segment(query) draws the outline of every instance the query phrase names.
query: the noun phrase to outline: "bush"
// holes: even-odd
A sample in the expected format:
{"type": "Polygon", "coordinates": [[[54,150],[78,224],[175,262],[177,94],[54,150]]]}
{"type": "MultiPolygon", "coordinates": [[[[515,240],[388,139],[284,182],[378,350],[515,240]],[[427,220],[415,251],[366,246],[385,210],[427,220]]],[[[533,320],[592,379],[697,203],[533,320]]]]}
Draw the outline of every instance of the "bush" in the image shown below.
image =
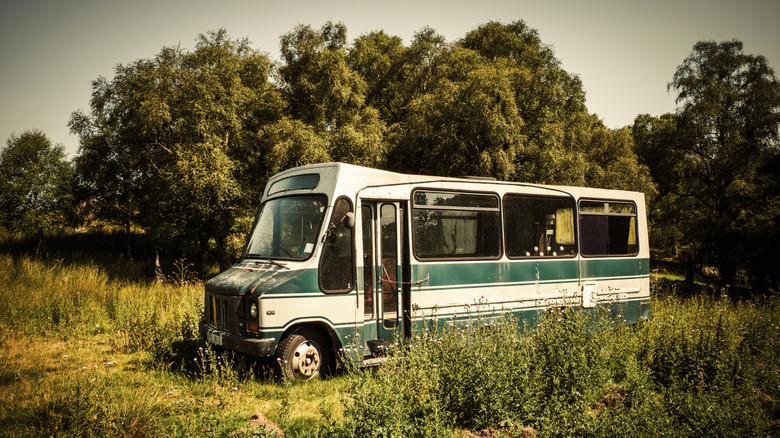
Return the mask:
{"type": "Polygon", "coordinates": [[[588,436],[700,436],[710,434],[721,436],[764,436],[772,433],[772,420],[778,413],[780,314],[775,304],[739,304],[708,298],[683,302],[673,299],[655,301],[654,317],[650,321],[629,326],[610,319],[608,310],[591,313],[555,308],[541,314],[534,330],[527,334],[515,318],[507,318],[488,324],[477,316],[466,325],[440,330],[422,330],[395,351],[388,363],[375,370],[350,373],[351,389],[345,401],[345,419],[332,425],[334,436],[451,436],[463,429],[510,436],[521,436],[523,428],[530,428],[541,436],[583,435],[588,436]]]}

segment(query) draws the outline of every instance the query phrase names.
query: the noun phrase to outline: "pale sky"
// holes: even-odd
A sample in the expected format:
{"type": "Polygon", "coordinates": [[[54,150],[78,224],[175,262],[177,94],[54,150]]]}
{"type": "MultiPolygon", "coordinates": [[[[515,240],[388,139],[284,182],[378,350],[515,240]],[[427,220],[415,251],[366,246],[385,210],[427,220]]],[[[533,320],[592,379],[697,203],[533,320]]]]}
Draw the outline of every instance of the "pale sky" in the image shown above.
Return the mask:
{"type": "Polygon", "coordinates": [[[452,43],[480,25],[492,21],[508,23],[521,19],[539,32],[542,42],[552,47],[565,70],[580,77],[586,93],[588,111],[595,114],[611,129],[631,124],[638,114],[658,115],[676,110],[675,95],[666,91],[676,69],[691,52],[694,43],[704,40],[721,41],[737,39],[743,42],[745,53],[765,56],[776,75],[780,75],[780,0],[669,0],[643,1],[437,0],[370,0],[218,1],[184,0],[0,0],[0,148],[4,147],[9,136],[30,129],[41,129],[54,143],[63,144],[72,159],[78,150],[78,138],[69,133],[67,123],[73,110],[88,110],[92,81],[100,76],[112,79],[115,65],[155,57],[163,47],[179,45],[193,50],[196,35],[224,27],[232,38],[249,38],[253,47],[279,60],[279,38],[299,24],[308,24],[318,30],[326,21],[345,23],[349,40],[376,29],[402,38],[407,47],[414,34],[428,25],[452,43]]]}

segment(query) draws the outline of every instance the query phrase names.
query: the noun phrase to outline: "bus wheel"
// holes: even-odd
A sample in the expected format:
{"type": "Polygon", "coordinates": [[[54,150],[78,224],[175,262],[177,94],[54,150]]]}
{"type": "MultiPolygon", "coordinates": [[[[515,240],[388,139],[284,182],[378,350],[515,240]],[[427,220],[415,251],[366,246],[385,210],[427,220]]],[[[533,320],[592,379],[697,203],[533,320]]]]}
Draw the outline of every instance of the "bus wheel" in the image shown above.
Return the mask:
{"type": "Polygon", "coordinates": [[[277,365],[278,377],[286,376],[294,380],[301,380],[310,379],[325,374],[329,368],[330,354],[326,340],[319,333],[307,330],[301,330],[293,333],[282,340],[277,347],[275,355],[277,365]]]}

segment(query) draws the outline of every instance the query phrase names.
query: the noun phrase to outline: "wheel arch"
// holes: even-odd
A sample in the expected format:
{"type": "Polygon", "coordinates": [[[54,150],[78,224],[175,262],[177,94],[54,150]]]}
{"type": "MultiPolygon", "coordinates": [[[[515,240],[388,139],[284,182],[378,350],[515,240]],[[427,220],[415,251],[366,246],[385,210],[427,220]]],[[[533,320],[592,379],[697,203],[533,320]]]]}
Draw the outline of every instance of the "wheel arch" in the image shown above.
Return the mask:
{"type": "MultiPolygon", "coordinates": [[[[330,342],[329,349],[335,353],[341,345],[341,342],[338,335],[335,330],[329,322],[321,320],[307,320],[303,321],[297,321],[285,329],[278,342],[280,342],[287,337],[299,331],[312,330],[316,331],[324,335],[326,340],[330,342]]],[[[271,355],[275,354],[278,341],[271,355]]]]}

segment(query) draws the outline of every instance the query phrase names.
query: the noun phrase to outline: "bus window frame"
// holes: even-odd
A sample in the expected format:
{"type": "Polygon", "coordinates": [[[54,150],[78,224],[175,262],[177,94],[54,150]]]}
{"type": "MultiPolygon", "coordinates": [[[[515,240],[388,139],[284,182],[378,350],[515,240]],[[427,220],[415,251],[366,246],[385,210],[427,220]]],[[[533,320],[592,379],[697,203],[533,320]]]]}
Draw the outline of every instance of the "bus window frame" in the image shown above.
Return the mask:
{"type": "Polygon", "coordinates": [[[547,260],[574,259],[580,254],[579,218],[579,204],[577,199],[570,194],[560,195],[560,196],[545,194],[522,193],[514,192],[506,192],[501,199],[502,221],[504,252],[509,260],[547,260]],[[505,203],[507,196],[519,196],[539,198],[566,199],[571,200],[573,209],[574,233],[575,242],[574,247],[575,251],[573,254],[550,256],[546,255],[542,256],[538,255],[522,256],[511,256],[506,248],[507,244],[506,234],[507,228],[505,221],[506,210],[505,203]]]}
{"type": "Polygon", "coordinates": [[[641,252],[640,241],[639,210],[635,201],[627,199],[613,198],[579,198],[577,201],[577,231],[579,234],[580,228],[580,215],[604,216],[627,217],[632,217],[636,218],[635,223],[635,232],[637,240],[636,245],[636,252],[628,254],[609,254],[595,255],[583,253],[581,246],[582,244],[582,238],[578,239],[578,251],[581,257],[586,258],[637,258],[641,252]],[[603,212],[602,213],[582,212],[580,208],[582,202],[620,203],[633,205],[634,210],[634,214],[626,214],[603,212]]]}
{"type": "Polygon", "coordinates": [[[468,190],[421,186],[413,188],[410,192],[409,211],[409,217],[410,223],[409,230],[411,241],[411,254],[418,262],[476,261],[495,260],[503,259],[504,251],[504,233],[503,220],[502,199],[498,192],[490,191],[468,190]],[[496,211],[498,214],[499,229],[498,234],[498,255],[490,257],[420,257],[417,253],[415,226],[415,211],[417,208],[433,210],[467,211],[480,212],[491,212],[496,211]],[[471,194],[495,197],[497,204],[496,209],[488,208],[448,207],[435,207],[427,206],[417,207],[414,201],[415,194],[419,191],[458,194],[471,194]]]}
{"type": "Polygon", "coordinates": [[[357,274],[356,245],[356,229],[357,225],[353,226],[350,231],[351,259],[351,280],[349,289],[331,290],[324,288],[322,282],[323,274],[323,265],[325,257],[325,247],[327,238],[333,218],[334,211],[337,203],[343,199],[347,201],[349,205],[349,212],[355,213],[355,202],[347,196],[342,195],[334,199],[333,206],[329,212],[331,214],[324,219],[323,224],[325,231],[324,237],[320,238],[319,260],[317,262],[317,278],[318,286],[321,292],[328,295],[332,295],[347,294],[357,289],[357,274]]]}
{"type": "Polygon", "coordinates": [[[309,197],[320,196],[324,197],[324,207],[326,211],[323,215],[323,219],[320,228],[317,232],[317,237],[315,241],[315,248],[306,258],[295,258],[280,256],[266,257],[281,261],[304,262],[311,260],[319,250],[319,239],[327,218],[325,217],[330,199],[328,195],[324,193],[304,193],[286,194],[266,198],[257,209],[252,225],[246,239],[241,255],[240,259],[251,259],[252,255],[247,252],[255,229],[260,219],[260,213],[268,202],[284,198],[309,197]]]}

